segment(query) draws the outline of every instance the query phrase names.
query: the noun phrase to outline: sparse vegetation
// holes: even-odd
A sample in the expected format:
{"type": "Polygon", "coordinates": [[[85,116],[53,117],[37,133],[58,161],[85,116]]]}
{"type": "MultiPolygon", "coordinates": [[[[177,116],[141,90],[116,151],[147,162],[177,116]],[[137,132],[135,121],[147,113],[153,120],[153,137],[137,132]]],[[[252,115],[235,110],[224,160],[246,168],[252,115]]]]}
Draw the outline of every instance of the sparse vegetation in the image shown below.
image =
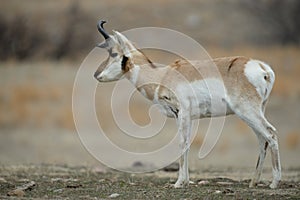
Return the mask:
{"type": "Polygon", "coordinates": [[[200,174],[192,173],[194,184],[189,185],[189,188],[177,189],[173,188],[174,180],[168,177],[175,173],[160,172],[149,174],[127,174],[114,171],[102,172],[96,172],[92,169],[84,167],[76,167],[41,165],[43,166],[22,166],[0,167],[1,182],[0,189],[0,198],[9,198],[8,195],[22,197],[22,199],[40,198],[45,199],[109,199],[113,198],[118,199],[280,199],[296,199],[300,196],[299,182],[289,181],[283,181],[277,190],[268,189],[267,183],[263,182],[259,183],[258,187],[253,189],[248,188],[249,180],[236,180],[224,177],[206,178],[202,179],[200,174]],[[163,177],[160,175],[164,173],[163,177]]]}

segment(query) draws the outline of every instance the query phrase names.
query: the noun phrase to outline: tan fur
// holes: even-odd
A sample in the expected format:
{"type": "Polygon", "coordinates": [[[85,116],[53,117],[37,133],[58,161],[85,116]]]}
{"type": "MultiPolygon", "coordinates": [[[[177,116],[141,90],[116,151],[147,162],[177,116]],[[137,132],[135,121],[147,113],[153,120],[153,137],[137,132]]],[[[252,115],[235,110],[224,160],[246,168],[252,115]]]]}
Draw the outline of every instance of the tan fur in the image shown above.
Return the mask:
{"type": "Polygon", "coordinates": [[[237,57],[229,57],[224,58],[214,59],[214,61],[218,68],[222,76],[224,83],[226,89],[227,87],[227,94],[232,97],[241,98],[242,96],[245,100],[258,102],[262,100],[261,99],[257,91],[253,85],[249,82],[244,72],[245,66],[245,64],[251,59],[244,57],[239,57],[241,56],[237,57]],[[230,66],[230,70],[228,70],[229,65],[230,66]]]}
{"type": "MultiPolygon", "coordinates": [[[[136,52],[132,52],[132,58],[129,59],[127,63],[130,69],[134,66],[132,65],[137,65],[141,68],[139,73],[139,77],[144,77],[142,80],[140,79],[137,80],[136,86],[139,91],[144,90],[148,99],[152,101],[154,98],[155,90],[159,85],[164,75],[166,70],[165,70],[161,68],[156,68],[148,58],[140,51],[134,51],[136,52]]],[[[130,70],[124,75],[127,76],[130,80],[130,76],[132,76],[132,75],[130,70]]]]}
{"type": "Polygon", "coordinates": [[[152,101],[154,99],[155,91],[155,89],[159,86],[156,84],[147,84],[142,86],[141,86],[137,88],[139,92],[140,90],[140,93],[142,89],[144,90],[146,94],[146,98],[147,98],[152,101]]]}
{"type": "MultiPolygon", "coordinates": [[[[245,64],[251,59],[244,57],[240,56],[219,58],[203,61],[195,61],[189,62],[185,60],[177,60],[173,63],[166,67],[166,71],[164,75],[160,74],[161,72],[149,65],[148,59],[144,54],[135,53],[133,56],[134,63],[140,65],[141,69],[140,73],[144,73],[150,76],[149,80],[155,80],[163,85],[168,86],[169,89],[174,89],[175,85],[177,85],[178,81],[187,81],[191,82],[204,79],[202,78],[217,78],[222,77],[224,84],[227,89],[228,95],[238,97],[243,96],[247,99],[256,101],[260,101],[260,97],[255,88],[248,80],[244,73],[245,64]],[[214,65],[217,67],[216,69],[214,65]]],[[[140,89],[144,89],[149,99],[153,101],[155,89],[159,85],[153,84],[146,84],[139,87],[140,89]]],[[[163,93],[165,87],[160,87],[159,94],[163,93]]],[[[139,82],[140,85],[144,83],[139,82]]]]}

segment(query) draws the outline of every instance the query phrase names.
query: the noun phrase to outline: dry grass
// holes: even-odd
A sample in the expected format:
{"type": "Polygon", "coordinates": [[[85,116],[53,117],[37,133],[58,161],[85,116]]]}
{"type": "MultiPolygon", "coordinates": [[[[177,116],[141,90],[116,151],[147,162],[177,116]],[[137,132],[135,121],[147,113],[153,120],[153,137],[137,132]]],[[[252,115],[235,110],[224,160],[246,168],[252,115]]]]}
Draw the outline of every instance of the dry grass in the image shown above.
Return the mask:
{"type": "Polygon", "coordinates": [[[57,125],[62,128],[71,130],[75,130],[75,125],[74,123],[72,110],[71,106],[69,106],[63,110],[62,111],[60,114],[60,115],[57,120],[58,120],[58,124],[57,125]]]}
{"type": "Polygon", "coordinates": [[[66,84],[65,81],[57,77],[65,70],[57,70],[54,66],[57,64],[51,64],[47,62],[41,65],[41,63],[32,64],[28,67],[26,63],[9,63],[1,69],[1,82],[2,88],[0,91],[0,128],[26,127],[33,127],[37,128],[50,127],[60,127],[74,130],[71,105],[72,85],[72,81],[66,84]],[[19,67],[14,67],[11,65],[23,65],[19,67]],[[21,68],[25,68],[29,67],[25,70],[21,68]],[[23,70],[22,73],[19,69],[23,70]]]}
{"type": "Polygon", "coordinates": [[[296,149],[297,147],[300,143],[300,132],[298,131],[292,131],[288,133],[287,134],[285,141],[285,144],[288,149],[296,149]]]}
{"type": "Polygon", "coordinates": [[[16,118],[16,122],[11,122],[16,126],[29,124],[33,126],[42,126],[46,120],[49,115],[51,115],[51,104],[54,104],[62,98],[58,88],[53,88],[50,86],[43,87],[38,85],[39,84],[29,82],[21,85],[14,86],[13,92],[8,100],[7,109],[15,113],[16,118]]]}

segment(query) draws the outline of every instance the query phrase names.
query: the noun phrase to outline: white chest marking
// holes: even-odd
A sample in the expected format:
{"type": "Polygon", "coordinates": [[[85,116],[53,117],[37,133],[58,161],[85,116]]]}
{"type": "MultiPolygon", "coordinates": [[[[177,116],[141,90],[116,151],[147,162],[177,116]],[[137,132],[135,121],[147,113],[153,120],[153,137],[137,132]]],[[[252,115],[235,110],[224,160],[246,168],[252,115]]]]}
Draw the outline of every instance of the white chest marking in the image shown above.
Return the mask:
{"type": "Polygon", "coordinates": [[[141,66],[135,65],[130,71],[131,74],[130,77],[131,82],[135,85],[137,83],[139,75],[140,67],[141,66]]]}
{"type": "Polygon", "coordinates": [[[157,86],[155,89],[154,93],[154,97],[153,102],[155,103],[159,103],[158,99],[159,101],[159,99],[158,95],[160,94],[158,94],[160,86],[157,86]]]}

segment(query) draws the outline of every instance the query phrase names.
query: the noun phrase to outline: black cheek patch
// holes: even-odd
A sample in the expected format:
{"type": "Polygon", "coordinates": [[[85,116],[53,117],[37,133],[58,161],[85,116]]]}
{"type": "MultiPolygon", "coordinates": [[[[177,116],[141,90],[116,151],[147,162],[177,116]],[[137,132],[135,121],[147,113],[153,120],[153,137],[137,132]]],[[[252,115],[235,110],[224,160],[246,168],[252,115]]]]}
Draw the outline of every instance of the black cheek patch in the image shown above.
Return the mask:
{"type": "Polygon", "coordinates": [[[127,66],[126,68],[127,64],[128,58],[129,57],[123,56],[121,64],[121,67],[123,71],[127,71],[127,66]]]}

